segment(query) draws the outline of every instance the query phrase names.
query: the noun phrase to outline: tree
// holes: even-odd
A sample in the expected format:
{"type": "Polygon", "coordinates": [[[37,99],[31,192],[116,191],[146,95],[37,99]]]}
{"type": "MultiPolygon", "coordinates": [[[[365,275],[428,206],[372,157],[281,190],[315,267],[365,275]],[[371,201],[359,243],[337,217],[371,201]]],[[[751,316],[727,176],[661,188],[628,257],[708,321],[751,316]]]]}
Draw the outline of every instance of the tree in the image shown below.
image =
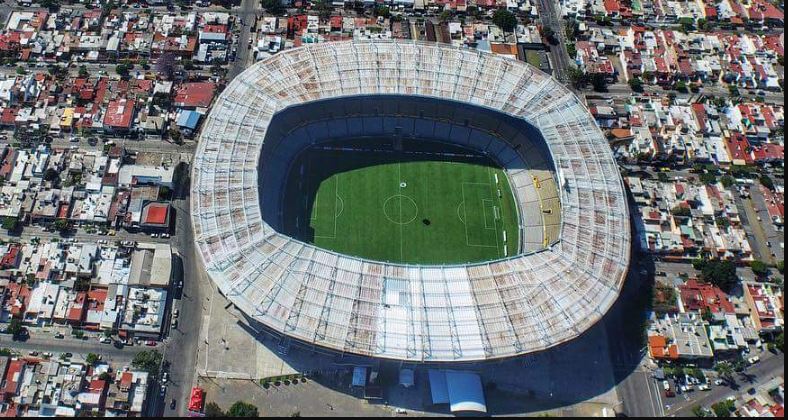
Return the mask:
{"type": "Polygon", "coordinates": [[[783,274],[784,272],[784,260],[782,260],[777,263],[777,269],[780,274],[783,274]]]}
{"type": "Polygon", "coordinates": [[[209,402],[205,406],[204,411],[205,417],[226,417],[226,415],[218,405],[214,402],[209,402]]]}
{"type": "Polygon", "coordinates": [[[692,412],[695,417],[707,417],[707,413],[705,409],[700,406],[697,406],[693,407],[692,412]]]}
{"type": "Polygon", "coordinates": [[[764,262],[757,260],[756,260],[751,263],[751,268],[754,274],[755,274],[759,277],[765,277],[768,275],[769,271],[769,267],[764,262]]]}
{"type": "Polygon", "coordinates": [[[111,380],[111,376],[110,373],[106,372],[103,372],[99,375],[99,379],[104,381],[108,381],[111,380]]]}
{"type": "Polygon", "coordinates": [[[145,350],[136,354],[132,362],[132,366],[137,369],[143,370],[154,376],[158,375],[162,359],[162,354],[156,350],[145,350]]]}
{"type": "Polygon", "coordinates": [[[730,221],[728,218],[720,216],[715,219],[715,223],[720,229],[727,230],[727,229],[730,225],[730,221]]]}
{"type": "Polygon", "coordinates": [[[712,185],[717,183],[717,175],[711,172],[705,172],[700,175],[699,178],[701,182],[707,185],[712,185]]]}
{"type": "Polygon", "coordinates": [[[738,282],[738,277],[735,264],[731,261],[709,260],[699,264],[701,273],[701,279],[706,282],[716,285],[725,292],[729,292],[738,282]]]}
{"type": "Polygon", "coordinates": [[[11,334],[15,339],[21,334],[24,329],[21,321],[17,318],[12,318],[8,324],[5,331],[7,334],[11,334]]]}
{"type": "Polygon", "coordinates": [[[20,66],[17,66],[16,69],[16,74],[21,75],[25,75],[27,72],[24,67],[20,66]]]}
{"type": "Polygon", "coordinates": [[[509,32],[513,31],[517,24],[517,17],[513,13],[506,9],[499,9],[494,12],[493,17],[493,23],[500,28],[505,32],[509,32]]]}
{"type": "Polygon", "coordinates": [[[596,92],[607,92],[607,87],[608,81],[606,75],[602,73],[592,73],[590,79],[591,83],[593,87],[596,92]]]}
{"type": "Polygon", "coordinates": [[[328,19],[331,15],[332,8],[331,7],[327,0],[316,0],[313,2],[313,6],[318,13],[321,19],[328,19]]]}
{"type": "Polygon", "coordinates": [[[390,12],[390,8],[388,6],[382,5],[376,5],[374,11],[374,15],[386,18],[389,18],[391,14],[390,12]]]}
{"type": "Polygon", "coordinates": [[[557,40],[556,34],[552,27],[548,26],[544,26],[542,30],[543,30],[543,34],[544,36],[548,41],[551,45],[556,45],[558,42],[558,38],[557,40]]]}
{"type": "Polygon", "coordinates": [[[84,78],[89,76],[89,73],[86,66],[84,65],[80,65],[78,73],[79,77],[84,78]]]}
{"type": "Polygon", "coordinates": [[[644,87],[643,82],[639,77],[632,77],[628,82],[629,85],[631,89],[635,92],[639,92],[639,93],[644,91],[644,87]]]}
{"type": "Polygon", "coordinates": [[[123,63],[121,63],[116,65],[115,70],[117,74],[123,78],[128,77],[131,69],[128,64],[123,63]]]}
{"type": "Polygon", "coordinates": [[[171,53],[164,53],[157,58],[155,65],[155,70],[160,74],[166,79],[170,79],[174,73],[175,67],[175,56],[171,53]]]}
{"type": "Polygon", "coordinates": [[[230,408],[227,413],[226,413],[228,417],[258,417],[258,411],[257,407],[249,403],[241,401],[236,401],[230,408]]]}
{"type": "Polygon", "coordinates": [[[712,405],[711,407],[713,412],[715,413],[716,417],[730,417],[730,413],[732,412],[735,407],[733,401],[728,400],[724,400],[719,402],[712,405]]]}
{"type": "Polygon", "coordinates": [[[59,172],[53,168],[50,167],[45,171],[43,175],[43,179],[46,181],[55,183],[59,178],[59,172]]]}
{"type": "Polygon", "coordinates": [[[18,227],[18,219],[15,217],[8,217],[8,216],[2,218],[2,228],[10,232],[11,232],[15,231],[18,227]]]}
{"type": "Polygon", "coordinates": [[[66,219],[57,219],[53,224],[54,228],[60,232],[64,232],[68,230],[69,228],[69,221],[66,219]]]}
{"type": "Polygon", "coordinates": [[[674,216],[679,217],[690,217],[691,215],[691,209],[687,207],[680,206],[676,206],[671,210],[671,214],[674,216]]]}
{"type": "Polygon", "coordinates": [[[569,78],[575,88],[580,89],[586,86],[588,82],[588,78],[586,74],[580,69],[576,67],[570,67],[568,71],[569,71],[569,78]]]}
{"type": "Polygon", "coordinates": [[[99,356],[96,354],[92,353],[88,353],[85,360],[89,365],[95,365],[99,360],[99,356]]]}
{"type": "Polygon", "coordinates": [[[262,7],[272,14],[276,15],[280,15],[285,12],[285,8],[282,4],[280,0],[262,0],[262,7]]]}
{"type": "Polygon", "coordinates": [[[728,362],[718,362],[714,367],[715,372],[723,379],[729,382],[733,382],[733,376],[734,370],[732,365],[728,362]]]}
{"type": "Polygon", "coordinates": [[[760,176],[759,180],[762,185],[772,191],[776,190],[775,189],[775,186],[773,180],[767,175],[765,174],[760,176]]]}
{"type": "Polygon", "coordinates": [[[725,175],[720,178],[720,181],[725,188],[729,188],[733,185],[735,181],[733,177],[729,175],[725,175]]]}

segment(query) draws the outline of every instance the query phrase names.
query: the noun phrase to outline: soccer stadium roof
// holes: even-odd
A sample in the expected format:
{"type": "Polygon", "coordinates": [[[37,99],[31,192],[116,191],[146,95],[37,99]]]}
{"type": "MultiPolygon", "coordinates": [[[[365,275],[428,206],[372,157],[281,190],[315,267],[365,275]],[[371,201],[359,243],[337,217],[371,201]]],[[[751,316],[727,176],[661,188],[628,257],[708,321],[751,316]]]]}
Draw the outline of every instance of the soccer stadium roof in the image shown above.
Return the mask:
{"type": "MultiPolygon", "coordinates": [[[[621,178],[606,139],[581,101],[561,84],[528,64],[478,51],[444,45],[398,41],[365,41],[315,44],[282,52],[252,66],[231,82],[218,99],[205,124],[194,161],[191,209],[196,245],[208,274],[224,295],[252,319],[281,334],[327,349],[374,357],[423,362],[474,361],[508,357],[543,350],[575,338],[597,323],[618,297],[629,265],[630,237],[627,202],[621,178]],[[377,262],[327,251],[279,233],[264,220],[260,201],[260,169],[269,163],[260,153],[272,118],[286,108],[321,100],[362,95],[401,95],[461,102],[494,110],[525,121],[540,130],[555,166],[552,193],[559,198],[560,222],[555,222],[556,240],[546,241],[536,249],[523,249],[519,255],[495,261],[465,265],[425,266],[377,262]]],[[[523,177],[514,187],[530,186],[530,177],[523,177]]],[[[529,197],[515,193],[521,207],[529,197]]]]}

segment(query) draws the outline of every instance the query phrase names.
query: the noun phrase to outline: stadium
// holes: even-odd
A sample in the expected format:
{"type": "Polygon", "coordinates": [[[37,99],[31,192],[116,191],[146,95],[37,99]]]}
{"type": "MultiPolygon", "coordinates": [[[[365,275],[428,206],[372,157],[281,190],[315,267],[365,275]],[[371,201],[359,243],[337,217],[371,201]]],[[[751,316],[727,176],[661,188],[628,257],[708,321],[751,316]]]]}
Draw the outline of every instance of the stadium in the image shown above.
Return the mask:
{"type": "Polygon", "coordinates": [[[404,41],[359,41],[310,45],[286,51],[259,62],[234,79],[221,94],[204,125],[192,168],[191,213],[197,252],[216,287],[254,323],[289,339],[330,351],[411,362],[458,362],[500,359],[544,350],[578,337],[603,317],[619,295],[629,265],[630,237],[627,203],[623,184],[606,139],[581,101],[560,83],[527,64],[483,52],[444,45],[404,41]]]}

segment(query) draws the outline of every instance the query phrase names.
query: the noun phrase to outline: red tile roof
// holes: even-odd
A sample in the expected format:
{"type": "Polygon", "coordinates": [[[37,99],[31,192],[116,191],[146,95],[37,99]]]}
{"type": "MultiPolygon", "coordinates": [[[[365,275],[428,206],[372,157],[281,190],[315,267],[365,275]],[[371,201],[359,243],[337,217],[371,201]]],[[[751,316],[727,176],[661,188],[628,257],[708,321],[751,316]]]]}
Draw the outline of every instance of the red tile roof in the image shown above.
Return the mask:
{"type": "Polygon", "coordinates": [[[143,211],[142,223],[148,225],[165,225],[167,222],[169,214],[169,205],[165,203],[149,203],[143,211]]]}
{"type": "Polygon", "coordinates": [[[110,102],[105,113],[103,122],[105,126],[116,128],[130,128],[132,124],[132,120],[134,115],[134,102],[123,98],[110,102]]]}
{"type": "Polygon", "coordinates": [[[694,279],[690,279],[684,285],[678,286],[685,311],[703,311],[707,309],[713,313],[734,314],[736,309],[727,295],[720,289],[713,285],[705,283],[701,283],[694,279]]]}
{"type": "Polygon", "coordinates": [[[179,86],[176,90],[175,101],[175,105],[181,107],[209,107],[216,91],[216,84],[211,82],[197,82],[195,83],[185,83],[179,86]]]}

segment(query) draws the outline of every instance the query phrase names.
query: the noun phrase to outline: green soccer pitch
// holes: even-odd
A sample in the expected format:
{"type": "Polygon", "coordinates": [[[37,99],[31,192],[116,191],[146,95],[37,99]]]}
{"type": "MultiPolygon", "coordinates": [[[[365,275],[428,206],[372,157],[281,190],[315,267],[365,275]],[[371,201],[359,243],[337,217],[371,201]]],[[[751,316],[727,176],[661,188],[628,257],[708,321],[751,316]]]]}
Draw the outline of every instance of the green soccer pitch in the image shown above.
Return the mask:
{"type": "Polygon", "coordinates": [[[331,147],[311,148],[299,155],[291,166],[283,209],[285,233],[304,241],[340,253],[381,261],[417,264],[451,264],[486,261],[513,255],[520,251],[517,207],[505,172],[487,158],[457,147],[427,143],[413,144],[395,151],[391,144],[367,141],[345,143],[331,147]]]}

